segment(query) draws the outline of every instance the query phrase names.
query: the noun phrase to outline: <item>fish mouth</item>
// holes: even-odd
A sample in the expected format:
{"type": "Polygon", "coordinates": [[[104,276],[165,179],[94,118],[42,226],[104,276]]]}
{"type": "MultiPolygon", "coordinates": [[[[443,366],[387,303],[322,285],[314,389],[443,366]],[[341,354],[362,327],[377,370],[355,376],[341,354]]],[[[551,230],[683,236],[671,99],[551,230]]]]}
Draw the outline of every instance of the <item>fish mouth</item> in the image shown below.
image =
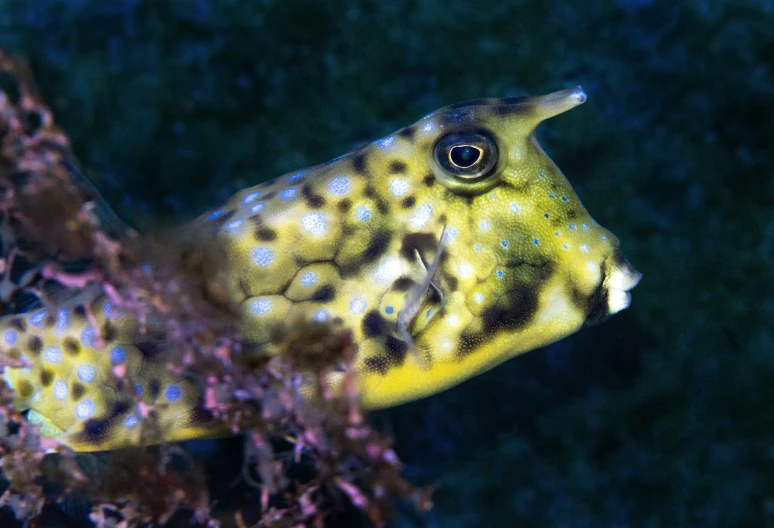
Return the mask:
{"type": "Polygon", "coordinates": [[[636,271],[634,267],[619,252],[613,260],[613,263],[603,282],[603,287],[607,292],[607,310],[610,315],[614,314],[628,307],[631,302],[631,297],[630,290],[634,288],[641,280],[642,274],[636,271]]]}

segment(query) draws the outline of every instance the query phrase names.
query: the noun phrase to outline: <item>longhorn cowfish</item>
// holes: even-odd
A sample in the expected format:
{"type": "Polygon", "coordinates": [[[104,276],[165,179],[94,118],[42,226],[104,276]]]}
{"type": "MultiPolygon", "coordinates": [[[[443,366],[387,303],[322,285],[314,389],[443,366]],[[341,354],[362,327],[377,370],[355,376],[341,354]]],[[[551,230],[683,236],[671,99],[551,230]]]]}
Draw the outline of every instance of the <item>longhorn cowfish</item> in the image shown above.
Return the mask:
{"type": "MultiPolygon", "coordinates": [[[[534,131],[540,122],[583,103],[587,97],[580,87],[540,97],[475,100],[442,108],[414,124],[327,163],[289,174],[245,190],[188,226],[210,235],[228,261],[231,300],[240,307],[238,322],[246,340],[269,355],[277,348],[275,327],[288,320],[338,321],[351,329],[359,349],[355,362],[363,406],[371,409],[392,406],[445,390],[518,354],[549,344],[627,307],[640,276],[622,255],[617,237],[593,220],[564,176],[538,144],[534,131]]],[[[162,439],[171,441],[212,436],[215,426],[202,418],[202,390],[144,355],[134,336],[137,321],[132,314],[118,310],[105,296],[80,297],[65,302],[49,313],[41,310],[3,317],[0,342],[4,355],[29,361],[25,368],[5,367],[4,379],[17,393],[16,405],[42,426],[42,433],[83,452],[118,448],[140,442],[136,395],[156,407],[162,439]],[[131,384],[119,384],[112,373],[122,367],[131,384]],[[85,318],[85,302],[97,318],[85,318]]]]}

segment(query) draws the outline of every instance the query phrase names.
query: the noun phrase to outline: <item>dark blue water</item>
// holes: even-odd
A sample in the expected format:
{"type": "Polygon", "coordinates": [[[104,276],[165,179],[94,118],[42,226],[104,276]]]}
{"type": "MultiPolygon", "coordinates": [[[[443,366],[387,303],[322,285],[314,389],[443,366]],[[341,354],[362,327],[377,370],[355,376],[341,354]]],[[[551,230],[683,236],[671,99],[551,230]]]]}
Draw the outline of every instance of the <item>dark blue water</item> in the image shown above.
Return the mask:
{"type": "MultiPolygon", "coordinates": [[[[192,217],[246,185],[337,156],[446,104],[477,97],[540,94],[582,83],[589,96],[587,104],[544,125],[540,139],[597,220],[617,234],[629,259],[644,276],[627,311],[555,345],[517,358],[448,392],[373,415],[373,422],[392,434],[411,480],[436,483],[435,508],[424,518],[407,513],[399,525],[438,527],[496,526],[631,527],[640,526],[774,526],[774,275],[774,3],[769,0],[703,1],[403,1],[340,0],[120,2],[44,0],[0,3],[0,47],[24,54],[78,157],[118,213],[139,228],[192,217]]],[[[82,515],[77,504],[52,517],[51,526],[77,526],[65,519],[82,515]]],[[[226,457],[220,445],[197,447],[202,458],[226,457]]]]}

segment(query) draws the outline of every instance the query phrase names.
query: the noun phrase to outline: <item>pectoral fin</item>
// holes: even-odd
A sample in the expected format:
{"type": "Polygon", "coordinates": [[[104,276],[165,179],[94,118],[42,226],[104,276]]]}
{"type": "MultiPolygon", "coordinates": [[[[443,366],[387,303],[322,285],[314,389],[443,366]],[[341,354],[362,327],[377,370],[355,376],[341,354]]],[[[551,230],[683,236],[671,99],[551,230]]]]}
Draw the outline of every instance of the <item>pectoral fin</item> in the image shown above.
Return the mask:
{"type": "Polygon", "coordinates": [[[53,422],[41,414],[34,410],[30,409],[27,414],[27,418],[30,423],[36,425],[40,425],[40,433],[43,437],[55,439],[60,437],[64,434],[64,430],[55,425],[53,422]]]}
{"type": "Polygon", "coordinates": [[[414,343],[413,337],[420,333],[440,310],[444,302],[444,296],[434,277],[441,259],[445,240],[445,225],[439,240],[439,245],[432,261],[428,266],[424,262],[421,255],[417,252],[418,260],[425,270],[425,279],[420,283],[415,285],[406,293],[404,306],[400,311],[397,318],[397,330],[403,341],[407,343],[419,364],[424,366],[425,362],[414,343]]]}

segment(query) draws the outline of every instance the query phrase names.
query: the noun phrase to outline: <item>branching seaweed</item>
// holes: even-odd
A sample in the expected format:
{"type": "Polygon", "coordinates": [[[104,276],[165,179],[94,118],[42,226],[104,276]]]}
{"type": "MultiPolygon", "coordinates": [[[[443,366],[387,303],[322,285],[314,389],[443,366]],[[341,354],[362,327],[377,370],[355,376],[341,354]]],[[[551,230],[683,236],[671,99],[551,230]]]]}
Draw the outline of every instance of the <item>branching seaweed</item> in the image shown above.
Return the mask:
{"type": "MultiPolygon", "coordinates": [[[[244,433],[244,478],[252,491],[231,510],[213,509],[203,468],[179,446],[160,444],[153,407],[139,401],[145,445],[109,453],[77,454],[40,434],[12,405],[13,392],[0,386],[0,468],[8,486],[0,501],[28,526],[41,526],[44,508],[80,496],[91,502],[91,521],[98,527],[121,528],[149,523],[163,523],[185,510],[201,525],[249,527],[322,526],[337,512],[355,506],[373,526],[382,525],[392,515],[394,500],[408,500],[421,510],[430,508],[429,490],[416,488],[401,477],[401,464],[387,440],[370,428],[360,410],[352,366],[356,349],[349,331],[333,324],[296,323],[277,330],[283,335],[279,355],[269,358],[254,354],[240,336],[234,309],[222,292],[225,273],[219,253],[198,238],[164,234],[140,236],[114,216],[91,184],[79,172],[65,135],[55,126],[52,114],[38,95],[23,62],[0,53],[0,306],[5,314],[23,312],[38,306],[52,311],[57,302],[78,291],[91,290],[109,296],[116,305],[135,314],[140,322],[139,335],[153,336],[162,332],[168,369],[204,385],[205,409],[234,433],[244,433]],[[344,394],[334,397],[324,382],[331,369],[344,369],[344,394]]],[[[21,367],[21,360],[4,357],[2,366],[21,367]]],[[[113,374],[120,380],[126,373],[116,367],[113,374]]]]}

